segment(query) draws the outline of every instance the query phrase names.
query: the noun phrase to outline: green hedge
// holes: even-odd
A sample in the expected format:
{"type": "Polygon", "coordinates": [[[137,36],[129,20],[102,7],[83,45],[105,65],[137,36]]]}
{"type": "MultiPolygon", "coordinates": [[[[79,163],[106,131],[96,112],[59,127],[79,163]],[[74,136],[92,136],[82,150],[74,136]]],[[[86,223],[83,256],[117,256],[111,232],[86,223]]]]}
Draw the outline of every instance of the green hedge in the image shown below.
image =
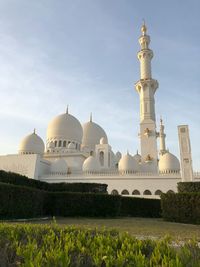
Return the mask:
{"type": "Polygon", "coordinates": [[[141,217],[161,217],[161,204],[160,199],[147,199],[143,198],[127,197],[121,197],[121,204],[120,215],[122,216],[141,217]]]}
{"type": "Polygon", "coordinates": [[[25,186],[48,191],[56,192],[61,191],[74,192],[103,193],[107,193],[107,186],[106,184],[92,183],[49,183],[36,180],[32,179],[29,179],[28,177],[18,174],[10,172],[6,172],[2,170],[0,170],[0,182],[13,184],[16,185],[25,186]]]}
{"type": "Polygon", "coordinates": [[[188,223],[200,223],[200,193],[180,193],[176,194],[163,194],[161,195],[161,199],[162,215],[165,220],[177,222],[188,223]]]}
{"type": "Polygon", "coordinates": [[[26,187],[12,185],[8,184],[0,183],[0,219],[24,218],[31,218],[44,216],[45,214],[47,196],[47,192],[39,190],[26,187]]]}
{"type": "Polygon", "coordinates": [[[61,192],[49,192],[28,187],[18,186],[2,183],[0,183],[0,219],[11,218],[9,219],[24,218],[28,218],[42,216],[74,216],[97,217],[114,217],[118,216],[149,217],[160,217],[160,200],[147,199],[117,196],[105,194],[83,193],[61,192]]]}
{"type": "Polygon", "coordinates": [[[59,216],[75,216],[98,217],[114,217],[119,215],[120,211],[121,197],[119,196],[107,195],[103,194],[83,193],[58,192],[57,192],[53,193],[49,193],[48,206],[47,213],[52,215],[59,216]]]}
{"type": "Polygon", "coordinates": [[[178,192],[181,193],[186,193],[193,192],[200,193],[200,182],[182,182],[178,183],[178,192]]]}

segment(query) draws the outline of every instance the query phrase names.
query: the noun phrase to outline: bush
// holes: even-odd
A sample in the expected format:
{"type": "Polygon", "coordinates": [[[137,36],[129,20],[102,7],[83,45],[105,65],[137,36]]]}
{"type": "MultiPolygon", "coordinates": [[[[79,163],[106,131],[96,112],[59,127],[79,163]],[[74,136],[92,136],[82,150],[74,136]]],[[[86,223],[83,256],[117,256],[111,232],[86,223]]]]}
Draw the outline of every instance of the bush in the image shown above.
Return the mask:
{"type": "Polygon", "coordinates": [[[107,195],[103,194],[81,193],[57,192],[55,193],[49,193],[48,203],[47,208],[47,213],[57,216],[77,216],[100,217],[114,217],[119,215],[120,209],[121,197],[119,196],[107,195]]]}
{"type": "Polygon", "coordinates": [[[107,186],[106,184],[92,183],[49,183],[36,180],[28,178],[28,177],[15,173],[10,172],[6,172],[2,170],[0,170],[0,182],[13,184],[16,185],[25,186],[34,188],[42,190],[50,191],[54,192],[58,191],[77,192],[103,193],[107,193],[107,186]]]}
{"type": "Polygon", "coordinates": [[[185,266],[190,267],[200,266],[200,248],[197,241],[186,241],[177,249],[176,244],[170,238],[155,240],[139,240],[125,233],[121,234],[115,231],[101,230],[103,231],[95,230],[82,229],[75,227],[59,227],[56,225],[12,225],[0,224],[0,266],[58,266],[73,267],[77,266],[82,267],[98,267],[119,266],[127,267],[131,266],[140,267],[156,267],[160,266],[181,267],[185,266]]]}
{"type": "Polygon", "coordinates": [[[142,217],[161,217],[161,204],[160,199],[147,199],[143,198],[127,197],[123,197],[121,198],[121,202],[120,215],[123,216],[142,217]]]}
{"type": "Polygon", "coordinates": [[[177,194],[162,194],[161,196],[161,200],[162,214],[163,218],[169,221],[179,222],[186,223],[200,223],[200,193],[179,193],[177,194]]]}
{"type": "Polygon", "coordinates": [[[41,216],[40,217],[45,215],[45,209],[47,193],[45,191],[41,191],[39,190],[26,187],[12,185],[8,184],[0,183],[0,218],[3,219],[24,218],[37,217],[41,216]]]}
{"type": "Polygon", "coordinates": [[[181,193],[186,193],[193,192],[200,193],[200,182],[182,182],[178,183],[178,192],[181,193]]]}

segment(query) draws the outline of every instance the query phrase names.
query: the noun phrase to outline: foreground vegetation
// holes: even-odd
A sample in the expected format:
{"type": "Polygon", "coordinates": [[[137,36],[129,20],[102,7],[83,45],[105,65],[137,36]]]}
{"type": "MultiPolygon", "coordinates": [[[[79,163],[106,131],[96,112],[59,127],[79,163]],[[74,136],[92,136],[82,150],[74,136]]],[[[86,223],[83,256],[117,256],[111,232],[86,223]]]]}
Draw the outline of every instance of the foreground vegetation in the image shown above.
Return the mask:
{"type": "Polygon", "coordinates": [[[41,266],[48,267],[52,266],[89,267],[93,267],[97,266],[102,267],[117,266],[121,267],[126,266],[151,267],[155,266],[170,267],[176,266],[177,267],[195,267],[200,266],[200,249],[197,242],[193,241],[188,241],[184,243],[185,244],[172,241],[168,238],[161,240],[139,240],[127,234],[120,234],[114,230],[91,230],[74,227],[60,227],[57,225],[36,225],[28,224],[20,225],[0,224],[0,266],[32,266],[37,267],[41,266]]]}
{"type": "MultiPolygon", "coordinates": [[[[56,217],[56,223],[62,227],[69,226],[74,226],[83,228],[88,229],[88,228],[92,229],[105,227],[110,230],[115,229],[121,233],[127,232],[131,235],[140,238],[151,238],[155,239],[162,238],[165,236],[172,236],[174,240],[184,241],[195,238],[196,240],[200,241],[200,225],[185,224],[169,222],[163,220],[159,218],[136,218],[132,217],[116,218],[84,218],[80,217],[76,218],[56,217]]],[[[50,219],[29,221],[29,223],[52,224],[53,220],[52,218],[48,218],[50,219]]]]}

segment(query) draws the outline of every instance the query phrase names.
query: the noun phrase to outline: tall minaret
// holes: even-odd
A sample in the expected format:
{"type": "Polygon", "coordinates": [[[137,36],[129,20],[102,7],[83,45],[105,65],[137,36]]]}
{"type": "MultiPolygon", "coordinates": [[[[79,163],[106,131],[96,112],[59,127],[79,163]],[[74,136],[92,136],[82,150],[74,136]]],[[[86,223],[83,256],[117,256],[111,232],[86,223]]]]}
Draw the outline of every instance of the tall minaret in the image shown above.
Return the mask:
{"type": "Polygon", "coordinates": [[[166,153],[167,152],[166,147],[165,141],[166,135],[164,131],[164,126],[162,118],[160,120],[160,130],[159,134],[160,144],[160,155],[162,155],[166,153]]]}
{"type": "Polygon", "coordinates": [[[137,55],[140,62],[140,80],[134,85],[140,97],[140,135],[139,133],[141,144],[141,151],[142,163],[149,163],[147,164],[142,164],[145,166],[144,170],[150,171],[157,172],[157,157],[158,159],[157,142],[156,122],[155,113],[155,106],[154,95],[158,86],[157,80],[152,79],[151,72],[151,60],[153,57],[153,50],[149,49],[150,37],[146,34],[147,28],[144,23],[141,28],[142,35],[140,36],[139,41],[141,48],[137,55]]]}

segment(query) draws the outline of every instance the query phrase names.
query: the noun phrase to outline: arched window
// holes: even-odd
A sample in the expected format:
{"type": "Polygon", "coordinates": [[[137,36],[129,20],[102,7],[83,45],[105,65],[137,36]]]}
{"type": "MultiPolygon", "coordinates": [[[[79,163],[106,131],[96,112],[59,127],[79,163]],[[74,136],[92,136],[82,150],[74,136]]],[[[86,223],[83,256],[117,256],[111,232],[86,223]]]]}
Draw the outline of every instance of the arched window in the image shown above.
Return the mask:
{"type": "Polygon", "coordinates": [[[134,190],[132,193],[132,195],[140,195],[140,194],[139,190],[134,190]]]}
{"type": "Polygon", "coordinates": [[[144,195],[152,195],[151,191],[149,190],[145,190],[143,194],[144,195]]]}
{"type": "Polygon", "coordinates": [[[113,190],[112,190],[111,194],[114,195],[119,195],[119,192],[115,189],[113,190]]]}
{"type": "Polygon", "coordinates": [[[93,156],[93,151],[90,151],[90,156],[93,156]]]}
{"type": "Polygon", "coordinates": [[[129,194],[128,190],[124,189],[121,193],[123,195],[129,195],[129,194]]]}
{"type": "Polygon", "coordinates": [[[162,193],[162,191],[160,190],[156,190],[155,193],[155,195],[159,195],[159,197],[162,193]]]}
{"type": "Polygon", "coordinates": [[[63,141],[59,140],[58,146],[61,147],[62,143],[62,142],[63,141]]]}
{"type": "Polygon", "coordinates": [[[109,151],[108,156],[108,167],[110,167],[110,160],[111,156],[109,151]]]}
{"type": "Polygon", "coordinates": [[[66,141],[67,140],[63,141],[63,147],[66,147],[66,141]]]}
{"type": "Polygon", "coordinates": [[[104,152],[102,150],[99,155],[100,165],[103,166],[104,166],[104,152]]]}
{"type": "Polygon", "coordinates": [[[57,141],[54,142],[55,146],[56,148],[57,146],[57,141]]]}
{"type": "Polygon", "coordinates": [[[167,193],[173,194],[176,193],[172,190],[168,190],[167,193]]]}

